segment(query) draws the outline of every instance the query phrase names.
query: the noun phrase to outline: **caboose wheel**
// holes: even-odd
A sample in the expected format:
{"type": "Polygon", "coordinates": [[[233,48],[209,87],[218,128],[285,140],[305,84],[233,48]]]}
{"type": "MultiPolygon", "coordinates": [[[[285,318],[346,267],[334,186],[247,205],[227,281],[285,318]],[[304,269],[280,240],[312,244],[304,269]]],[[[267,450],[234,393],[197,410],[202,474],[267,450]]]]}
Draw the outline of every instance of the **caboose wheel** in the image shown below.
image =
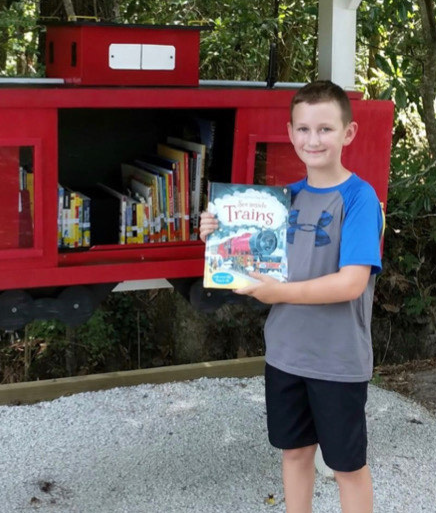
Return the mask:
{"type": "Polygon", "coordinates": [[[84,323],[89,320],[94,313],[96,302],[92,292],[88,287],[79,285],[66,288],[59,295],[57,299],[59,308],[58,319],[70,326],[77,326],[84,323]]]}
{"type": "Polygon", "coordinates": [[[7,330],[16,330],[25,326],[32,318],[33,299],[30,295],[22,290],[9,290],[0,294],[0,328],[7,330]]]}

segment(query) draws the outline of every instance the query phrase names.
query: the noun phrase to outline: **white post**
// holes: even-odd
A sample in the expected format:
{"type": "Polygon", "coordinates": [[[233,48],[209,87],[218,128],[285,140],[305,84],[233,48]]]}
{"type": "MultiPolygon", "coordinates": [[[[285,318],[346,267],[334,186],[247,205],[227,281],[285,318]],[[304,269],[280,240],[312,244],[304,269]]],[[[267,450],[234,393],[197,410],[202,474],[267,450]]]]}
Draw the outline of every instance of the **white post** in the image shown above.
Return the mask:
{"type": "Polygon", "coordinates": [[[318,42],[319,57],[318,66],[318,78],[332,81],[346,89],[354,89],[355,85],[355,64],[356,42],[356,11],[362,0],[319,0],[319,19],[318,42]]]}

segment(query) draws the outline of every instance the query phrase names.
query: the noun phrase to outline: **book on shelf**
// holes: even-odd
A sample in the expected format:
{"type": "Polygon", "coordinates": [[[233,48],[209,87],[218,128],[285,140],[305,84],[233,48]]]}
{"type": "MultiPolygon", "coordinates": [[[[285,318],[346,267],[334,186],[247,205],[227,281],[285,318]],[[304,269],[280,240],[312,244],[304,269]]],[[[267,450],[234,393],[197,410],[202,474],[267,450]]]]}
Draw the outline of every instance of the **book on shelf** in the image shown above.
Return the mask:
{"type": "MultiPolygon", "coordinates": [[[[205,185],[209,181],[214,181],[210,178],[213,174],[215,156],[216,120],[207,118],[197,117],[196,120],[199,130],[201,143],[205,145],[206,151],[205,165],[204,176],[205,174],[204,183],[205,185]]],[[[207,187],[203,187],[202,194],[202,209],[207,203],[207,194],[208,192],[207,187]]]]}
{"type": "Polygon", "coordinates": [[[58,185],[58,211],[57,216],[58,238],[58,248],[70,248],[89,247],[91,243],[90,238],[90,231],[91,227],[90,216],[90,198],[80,192],[72,190],[59,184],[58,185]]]}
{"type": "Polygon", "coordinates": [[[123,189],[136,193],[138,201],[149,206],[148,212],[146,212],[149,230],[149,242],[159,242],[166,241],[167,237],[167,233],[164,226],[163,201],[163,193],[162,188],[163,182],[161,177],[156,173],[151,172],[134,165],[122,163],[121,168],[123,189]],[[134,179],[136,191],[133,191],[132,182],[134,179]],[[137,185],[142,184],[142,189],[137,185]],[[141,195],[143,199],[141,202],[141,195]]]}
{"type": "Polygon", "coordinates": [[[163,242],[168,241],[173,241],[177,240],[175,229],[175,215],[174,192],[174,175],[173,170],[165,168],[156,164],[152,163],[147,160],[135,160],[135,164],[140,168],[151,173],[156,174],[160,177],[160,184],[162,192],[162,201],[164,210],[163,213],[164,238],[163,242]]]}
{"type": "Polygon", "coordinates": [[[64,189],[61,184],[58,184],[58,197],[57,220],[57,236],[58,248],[61,248],[63,245],[63,215],[64,193],[64,189]]]}
{"type": "Polygon", "coordinates": [[[207,237],[205,248],[204,287],[209,288],[235,289],[244,287],[257,281],[248,274],[254,271],[262,273],[282,281],[287,281],[286,227],[291,194],[286,187],[233,184],[227,184],[212,182],[209,185],[209,198],[208,211],[216,216],[218,221],[218,229],[207,237]]]}
{"type": "Polygon", "coordinates": [[[62,193],[62,198],[61,221],[60,219],[61,227],[61,239],[60,243],[61,247],[65,248],[69,248],[72,240],[71,215],[71,198],[69,189],[64,187],[62,193]]]}
{"type": "MultiPolygon", "coordinates": [[[[156,166],[162,170],[170,171],[172,174],[172,202],[169,197],[170,210],[172,206],[173,211],[174,229],[173,240],[181,240],[181,224],[180,201],[180,196],[179,192],[180,188],[180,174],[178,161],[155,154],[148,154],[135,161],[135,165],[142,166],[145,162],[146,164],[156,166]]],[[[170,183],[169,186],[171,189],[171,175],[168,175],[170,183]]],[[[171,193],[169,189],[168,194],[171,193]]]]}
{"type": "Polygon", "coordinates": [[[78,192],[81,202],[82,206],[80,224],[82,247],[90,247],[91,243],[91,198],[82,193],[78,192]]]}
{"type": "Polygon", "coordinates": [[[177,184],[178,188],[177,192],[180,201],[181,237],[181,241],[188,241],[190,237],[189,229],[190,227],[190,203],[189,199],[190,194],[189,189],[189,156],[187,152],[165,144],[158,144],[157,152],[160,156],[174,160],[178,163],[179,175],[177,184]]]}
{"type": "MultiPolygon", "coordinates": [[[[143,154],[125,163],[120,163],[121,171],[119,177],[114,177],[109,184],[105,181],[97,182],[80,190],[73,190],[63,184],[58,186],[58,247],[74,249],[106,244],[136,244],[187,241],[197,240],[199,235],[199,224],[200,214],[205,204],[203,199],[207,165],[207,157],[213,143],[214,122],[205,121],[205,132],[207,144],[170,136],[163,138],[150,153],[143,154]]],[[[20,186],[33,188],[33,177],[23,171],[20,175],[20,186]]]]}
{"type": "Polygon", "coordinates": [[[191,196],[190,194],[191,204],[191,239],[195,240],[198,239],[200,214],[203,208],[202,199],[204,189],[206,154],[206,145],[174,137],[167,137],[167,143],[192,152],[191,165],[190,186],[191,196]]]}
{"type": "Polygon", "coordinates": [[[149,222],[153,211],[152,196],[151,188],[140,181],[132,177],[130,179],[129,186],[133,196],[139,203],[137,208],[138,224],[140,226],[142,225],[142,232],[140,227],[139,229],[139,236],[140,240],[137,242],[154,242],[154,223],[149,222]]]}

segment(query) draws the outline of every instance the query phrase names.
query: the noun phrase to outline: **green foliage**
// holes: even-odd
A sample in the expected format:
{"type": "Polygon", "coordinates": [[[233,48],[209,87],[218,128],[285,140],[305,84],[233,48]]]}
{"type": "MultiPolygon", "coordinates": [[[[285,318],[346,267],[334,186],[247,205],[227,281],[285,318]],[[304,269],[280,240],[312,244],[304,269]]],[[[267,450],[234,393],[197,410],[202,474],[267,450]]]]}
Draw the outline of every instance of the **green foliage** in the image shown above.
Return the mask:
{"type": "Polygon", "coordinates": [[[430,335],[436,332],[436,289],[435,280],[436,258],[436,165],[429,160],[428,152],[425,147],[412,146],[406,139],[393,148],[391,180],[389,190],[387,220],[384,245],[384,270],[377,282],[376,293],[375,316],[383,317],[390,322],[395,332],[407,335],[407,351],[400,345],[392,345],[386,359],[394,362],[402,361],[406,352],[412,358],[425,357],[428,349],[422,331],[422,325],[428,325],[430,335]],[[414,353],[410,353],[412,346],[414,353]]]}
{"type": "Polygon", "coordinates": [[[377,97],[381,99],[392,99],[395,103],[398,110],[405,110],[413,103],[420,111],[422,107],[419,87],[422,74],[422,36],[420,32],[420,18],[417,3],[409,0],[391,0],[382,2],[363,2],[358,12],[358,49],[367,57],[362,61],[359,73],[359,80],[362,87],[373,97],[377,97]]]}
{"type": "Polygon", "coordinates": [[[43,74],[43,69],[37,59],[38,53],[38,44],[40,27],[38,27],[36,14],[37,10],[37,6],[35,2],[31,0],[21,0],[23,1],[12,2],[8,9],[6,6],[0,7],[0,75],[13,76],[27,76],[29,75],[38,76],[43,74]]]}

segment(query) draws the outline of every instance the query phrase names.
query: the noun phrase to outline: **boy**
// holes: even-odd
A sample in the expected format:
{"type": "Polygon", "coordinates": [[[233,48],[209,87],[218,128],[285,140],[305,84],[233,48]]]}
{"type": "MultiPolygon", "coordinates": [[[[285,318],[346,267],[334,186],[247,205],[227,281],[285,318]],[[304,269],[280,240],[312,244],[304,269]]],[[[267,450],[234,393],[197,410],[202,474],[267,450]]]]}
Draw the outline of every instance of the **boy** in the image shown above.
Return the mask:
{"type": "MultiPolygon", "coordinates": [[[[283,450],[283,480],[287,513],[308,513],[312,511],[312,498],[315,475],[314,458],[317,445],[321,447],[325,463],[335,471],[343,513],[373,513],[371,476],[366,461],[366,429],[365,408],[368,382],[372,374],[372,351],[370,325],[375,274],[381,270],[380,245],[382,218],[380,204],[372,187],[343,166],[341,162],[342,148],[352,142],[357,132],[357,124],[353,121],[349,99],[341,88],[329,81],[318,81],[307,85],[297,92],[291,104],[291,121],[288,125],[289,136],[298,156],[307,165],[306,179],[290,185],[292,202],[287,233],[289,273],[287,283],[281,283],[267,276],[253,273],[259,282],[234,292],[248,295],[272,306],[265,327],[266,355],[265,383],[269,440],[274,446],[283,450]]],[[[200,230],[202,240],[218,226],[211,214],[203,212],[200,230]]]]}

